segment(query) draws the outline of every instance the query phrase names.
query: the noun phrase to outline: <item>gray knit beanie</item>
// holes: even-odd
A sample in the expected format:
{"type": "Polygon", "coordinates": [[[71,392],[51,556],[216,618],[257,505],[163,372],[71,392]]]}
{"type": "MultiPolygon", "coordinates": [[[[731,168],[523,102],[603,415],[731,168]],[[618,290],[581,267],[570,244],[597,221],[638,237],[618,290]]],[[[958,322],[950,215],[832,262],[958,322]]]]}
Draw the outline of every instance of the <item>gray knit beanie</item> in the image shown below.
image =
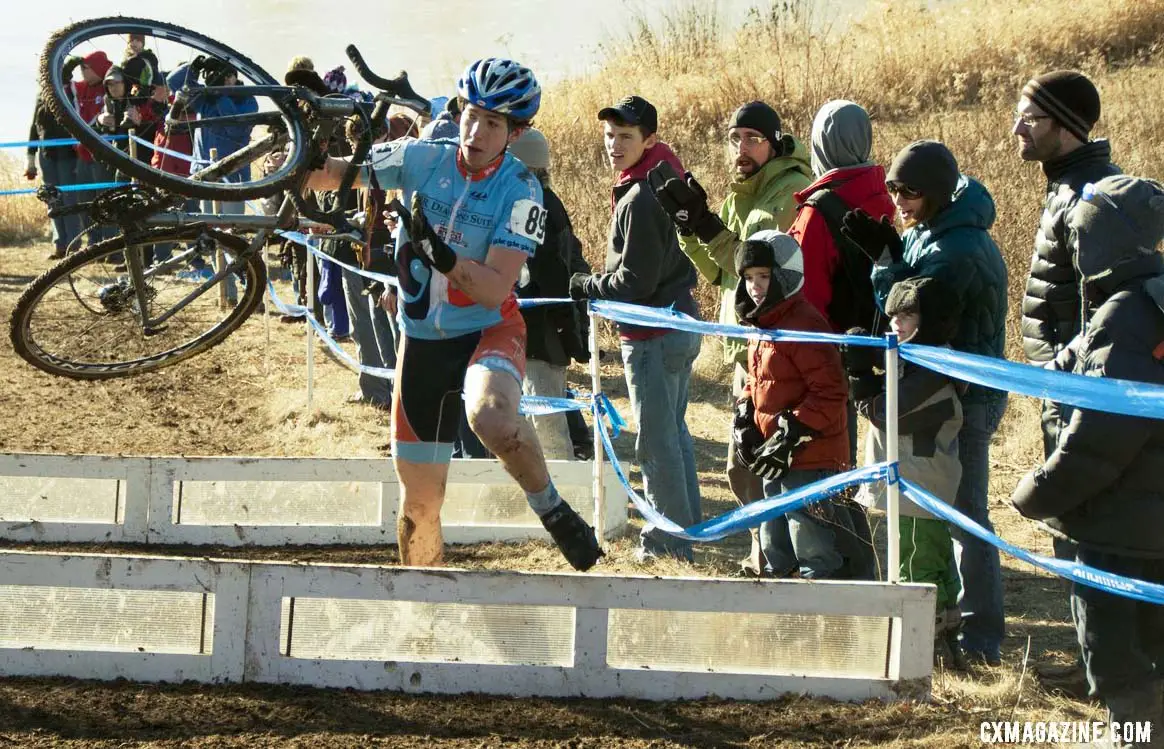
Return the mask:
{"type": "Polygon", "coordinates": [[[1072,231],[1079,270],[1085,281],[1097,280],[1112,273],[1118,266],[1157,254],[1159,245],[1164,238],[1164,185],[1154,180],[1121,175],[1115,175],[1085,186],[1078,201],[1067,216],[1067,225],[1072,231]]]}
{"type": "Polygon", "coordinates": [[[930,140],[920,140],[908,145],[897,154],[886,175],[886,182],[899,182],[920,192],[936,206],[941,206],[949,203],[957,186],[960,174],[958,165],[954,156],[944,144],[930,140]]]}

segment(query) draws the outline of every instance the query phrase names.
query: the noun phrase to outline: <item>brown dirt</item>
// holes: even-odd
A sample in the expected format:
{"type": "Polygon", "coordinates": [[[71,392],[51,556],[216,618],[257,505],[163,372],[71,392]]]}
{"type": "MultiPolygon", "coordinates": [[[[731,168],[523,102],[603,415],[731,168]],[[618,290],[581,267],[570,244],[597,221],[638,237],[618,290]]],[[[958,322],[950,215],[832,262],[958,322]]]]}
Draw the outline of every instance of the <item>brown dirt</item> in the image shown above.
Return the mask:
{"type": "MultiPolygon", "coordinates": [[[[563,747],[880,746],[978,746],[978,724],[984,720],[1078,720],[1099,718],[1096,708],[1050,695],[1037,686],[1024,659],[1029,637],[1030,660],[1066,662],[1073,652],[1073,634],[1062,583],[1013,560],[1004,559],[1009,628],[1002,667],[979,670],[968,676],[936,674],[933,703],[851,705],[793,697],[764,705],[714,700],[659,704],[618,700],[516,700],[481,697],[432,697],[264,686],[148,685],[55,679],[0,679],[0,747],[363,747],[563,747]]],[[[314,410],[305,411],[303,327],[271,321],[269,344],[261,314],[213,352],[156,374],[105,383],[74,382],[43,375],[17,358],[7,344],[0,347],[0,450],[12,452],[221,455],[382,455],[387,441],[384,413],[343,402],[355,388],[355,376],[319,355],[314,410]]],[[[721,471],[727,390],[714,345],[708,345],[696,369],[689,422],[695,438],[707,513],[719,513],[733,506],[721,471]]],[[[1046,554],[1049,542],[1002,503],[1039,451],[1031,430],[1036,411],[1030,400],[1016,399],[998,437],[992,487],[996,523],[1006,539],[1046,554]]],[[[73,546],[52,548],[127,553],[189,554],[306,561],[395,563],[395,548],[339,547],[256,549],[189,547],[73,546]]],[[[698,549],[695,566],[658,562],[645,567],[633,559],[633,537],[615,540],[601,573],[729,575],[744,545],[736,539],[698,549]]],[[[565,570],[559,554],[543,543],[481,545],[450,549],[447,563],[458,567],[565,570]]],[[[0,249],[0,320],[6,320],[22,286],[45,267],[46,246],[0,249]]],[[[617,365],[604,366],[605,388],[625,410],[625,389],[617,365]]],[[[620,457],[628,460],[634,440],[629,434],[617,441],[620,457]]],[[[578,370],[571,379],[584,384],[587,376],[578,370]]]]}

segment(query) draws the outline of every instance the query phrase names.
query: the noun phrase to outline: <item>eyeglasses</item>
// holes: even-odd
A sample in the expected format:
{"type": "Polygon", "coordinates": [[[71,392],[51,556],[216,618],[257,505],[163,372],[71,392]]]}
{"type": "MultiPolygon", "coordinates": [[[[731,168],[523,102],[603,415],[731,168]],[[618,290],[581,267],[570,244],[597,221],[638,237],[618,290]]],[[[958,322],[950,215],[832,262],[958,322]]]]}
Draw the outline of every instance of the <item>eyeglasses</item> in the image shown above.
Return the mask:
{"type": "Polygon", "coordinates": [[[738,148],[743,142],[750,147],[757,147],[768,141],[766,137],[757,135],[742,135],[733,132],[728,135],[728,144],[734,148],[738,148]]]}
{"type": "Polygon", "coordinates": [[[904,183],[896,181],[891,181],[886,183],[886,187],[888,192],[894,195],[899,195],[908,200],[916,200],[923,197],[923,193],[904,184],[904,183]]]}
{"type": "Polygon", "coordinates": [[[1016,111],[1015,113],[1015,120],[1016,124],[1020,124],[1028,129],[1033,129],[1037,127],[1040,121],[1052,119],[1047,115],[1034,115],[1016,111]]]}

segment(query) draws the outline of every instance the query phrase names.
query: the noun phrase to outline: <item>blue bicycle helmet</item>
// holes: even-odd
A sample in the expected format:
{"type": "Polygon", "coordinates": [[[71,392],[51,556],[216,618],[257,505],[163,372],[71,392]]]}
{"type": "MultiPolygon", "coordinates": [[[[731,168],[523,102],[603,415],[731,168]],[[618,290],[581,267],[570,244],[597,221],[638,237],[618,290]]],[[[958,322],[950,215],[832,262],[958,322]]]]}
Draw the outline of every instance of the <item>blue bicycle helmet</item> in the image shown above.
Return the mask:
{"type": "Polygon", "coordinates": [[[541,89],[532,71],[512,60],[497,58],[486,58],[470,64],[457,83],[457,93],[470,103],[490,111],[506,115],[516,120],[524,122],[533,118],[540,106],[541,89]]]}

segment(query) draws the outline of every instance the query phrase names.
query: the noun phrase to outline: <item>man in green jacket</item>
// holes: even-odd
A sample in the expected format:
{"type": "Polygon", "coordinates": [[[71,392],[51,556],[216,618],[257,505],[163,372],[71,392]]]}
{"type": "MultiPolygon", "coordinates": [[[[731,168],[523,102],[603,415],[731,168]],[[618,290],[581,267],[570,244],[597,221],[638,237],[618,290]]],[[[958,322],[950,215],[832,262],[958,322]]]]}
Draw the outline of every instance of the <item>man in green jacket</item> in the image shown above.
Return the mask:
{"type": "MultiPolygon", "coordinates": [[[[738,242],[765,228],[787,231],[798,212],[795,194],[813,181],[809,152],[803,144],[783,132],[780,116],[765,102],[754,101],[737,108],[728,126],[727,141],[734,158],[734,176],[718,216],[709,210],[706,193],[692,175],[656,183],[656,194],[679,228],[681,246],[703,278],[721,289],[720,323],[738,324],[734,305],[737,280],[734,267],[734,253],[738,242]]],[[[736,460],[735,444],[729,444],[727,477],[735,497],[742,505],[763,497],[761,481],[736,460]]],[[[740,397],[746,378],[746,342],[741,339],[723,339],[725,362],[734,366],[733,402],[740,397]]],[[[745,572],[758,574],[764,567],[756,535],[753,531],[752,553],[742,563],[745,572]]]]}

